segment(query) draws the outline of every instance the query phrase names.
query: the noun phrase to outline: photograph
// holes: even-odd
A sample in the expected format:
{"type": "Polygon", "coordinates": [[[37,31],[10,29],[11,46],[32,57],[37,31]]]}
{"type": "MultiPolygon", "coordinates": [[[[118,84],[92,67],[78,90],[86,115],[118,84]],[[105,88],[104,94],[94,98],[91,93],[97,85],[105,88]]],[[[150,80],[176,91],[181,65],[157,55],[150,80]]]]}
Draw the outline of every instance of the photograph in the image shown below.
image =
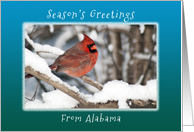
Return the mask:
{"type": "Polygon", "coordinates": [[[157,69],[158,63],[157,55],[158,41],[158,23],[128,23],[126,24],[120,23],[45,23],[23,23],[23,67],[24,71],[23,80],[23,109],[28,111],[39,110],[73,110],[93,109],[132,110],[158,110],[159,94],[157,77],[158,75],[157,69]]]}
{"type": "Polygon", "coordinates": [[[188,60],[187,49],[191,50],[192,48],[187,47],[185,17],[182,0],[170,1],[165,0],[159,1],[1,1],[1,8],[1,98],[1,126],[3,131],[182,131],[184,125],[192,124],[192,105],[191,107],[192,90],[190,84],[188,60]],[[13,119],[21,119],[13,123],[13,119]]]}

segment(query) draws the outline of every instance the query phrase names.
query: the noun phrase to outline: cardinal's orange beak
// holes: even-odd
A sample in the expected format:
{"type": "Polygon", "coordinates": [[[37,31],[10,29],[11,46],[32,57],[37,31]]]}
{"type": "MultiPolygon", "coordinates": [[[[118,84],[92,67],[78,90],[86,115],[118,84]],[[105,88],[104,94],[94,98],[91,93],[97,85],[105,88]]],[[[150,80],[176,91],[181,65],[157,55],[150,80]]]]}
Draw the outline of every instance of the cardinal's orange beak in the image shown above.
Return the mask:
{"type": "Polygon", "coordinates": [[[90,47],[91,50],[97,50],[97,49],[96,45],[92,45],[94,46],[90,47]]]}

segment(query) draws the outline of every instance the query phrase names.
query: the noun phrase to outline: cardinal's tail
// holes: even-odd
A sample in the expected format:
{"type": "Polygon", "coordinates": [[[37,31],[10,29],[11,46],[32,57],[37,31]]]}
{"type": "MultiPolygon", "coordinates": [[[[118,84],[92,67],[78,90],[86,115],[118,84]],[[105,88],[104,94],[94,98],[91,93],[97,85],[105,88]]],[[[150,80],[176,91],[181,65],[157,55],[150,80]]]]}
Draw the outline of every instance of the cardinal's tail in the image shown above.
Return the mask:
{"type": "Polygon", "coordinates": [[[28,78],[30,78],[34,76],[30,74],[26,74],[28,75],[25,75],[25,79],[28,78]]]}

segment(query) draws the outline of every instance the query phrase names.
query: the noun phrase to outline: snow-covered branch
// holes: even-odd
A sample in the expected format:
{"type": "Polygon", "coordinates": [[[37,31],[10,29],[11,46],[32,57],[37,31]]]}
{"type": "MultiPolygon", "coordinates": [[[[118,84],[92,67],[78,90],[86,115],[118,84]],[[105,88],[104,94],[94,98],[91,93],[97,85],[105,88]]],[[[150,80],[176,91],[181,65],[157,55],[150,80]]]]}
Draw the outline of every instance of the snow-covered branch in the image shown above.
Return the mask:
{"type": "Polygon", "coordinates": [[[64,53],[64,51],[58,48],[50,46],[51,45],[42,45],[38,43],[34,43],[33,40],[31,40],[29,36],[28,37],[27,33],[25,33],[25,38],[30,45],[34,48],[35,52],[37,52],[37,54],[42,53],[48,53],[59,56],[60,55],[64,53]]]}

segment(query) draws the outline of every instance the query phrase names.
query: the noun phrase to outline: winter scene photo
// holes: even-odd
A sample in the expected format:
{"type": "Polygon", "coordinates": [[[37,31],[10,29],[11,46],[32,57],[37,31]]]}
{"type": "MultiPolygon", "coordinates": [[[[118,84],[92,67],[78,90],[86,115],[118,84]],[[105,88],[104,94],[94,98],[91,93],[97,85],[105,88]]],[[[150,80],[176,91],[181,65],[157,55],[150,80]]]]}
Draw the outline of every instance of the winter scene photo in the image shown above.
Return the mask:
{"type": "Polygon", "coordinates": [[[158,27],[157,23],[146,23],[124,24],[115,23],[101,24],[91,24],[87,23],[83,24],[65,24],[43,23],[34,24],[32,23],[23,23],[23,68],[24,72],[23,105],[23,109],[28,111],[35,110],[75,110],[92,109],[96,110],[100,109],[127,110],[157,110],[159,102],[159,90],[157,78],[158,74],[157,69],[158,61],[157,57],[158,27]]]}

